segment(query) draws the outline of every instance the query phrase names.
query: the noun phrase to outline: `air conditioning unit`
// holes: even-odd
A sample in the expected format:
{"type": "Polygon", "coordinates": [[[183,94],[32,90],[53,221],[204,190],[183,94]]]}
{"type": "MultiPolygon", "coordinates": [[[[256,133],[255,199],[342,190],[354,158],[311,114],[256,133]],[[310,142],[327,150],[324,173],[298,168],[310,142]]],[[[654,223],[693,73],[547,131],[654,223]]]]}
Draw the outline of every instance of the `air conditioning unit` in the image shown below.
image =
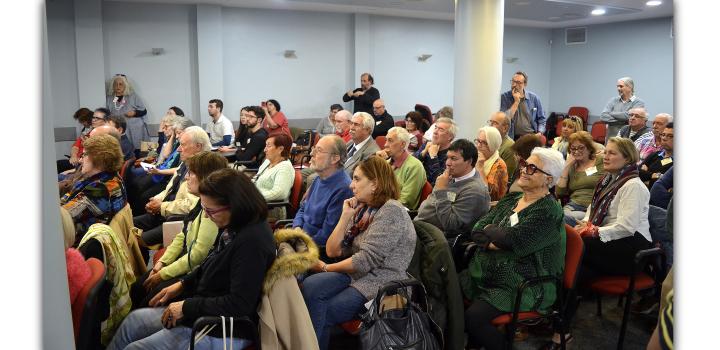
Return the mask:
{"type": "Polygon", "coordinates": [[[587,41],[587,27],[578,27],[574,28],[565,28],[565,45],[585,44],[587,41]]]}

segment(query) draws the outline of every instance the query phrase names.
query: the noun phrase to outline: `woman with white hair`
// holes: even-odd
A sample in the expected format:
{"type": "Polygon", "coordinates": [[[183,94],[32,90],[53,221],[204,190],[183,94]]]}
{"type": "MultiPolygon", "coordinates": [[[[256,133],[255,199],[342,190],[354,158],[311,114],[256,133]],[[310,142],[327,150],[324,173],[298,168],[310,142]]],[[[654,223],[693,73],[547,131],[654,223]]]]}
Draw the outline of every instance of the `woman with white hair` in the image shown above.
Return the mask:
{"type": "Polygon", "coordinates": [[[498,201],[506,194],[508,187],[508,172],[506,163],[500,158],[498,150],[502,142],[502,138],[499,132],[496,128],[490,126],[486,126],[479,129],[475,140],[475,145],[478,151],[478,159],[476,165],[476,169],[487,186],[490,195],[491,201],[498,201]]]}
{"type": "MultiPolygon", "coordinates": [[[[476,223],[470,238],[479,246],[467,269],[461,273],[463,290],[467,298],[473,301],[465,313],[466,330],[469,335],[469,346],[474,348],[501,349],[506,348],[504,337],[491,322],[496,316],[513,311],[517,286],[526,279],[545,275],[560,276],[563,270],[565,250],[565,235],[562,209],[549,190],[556,184],[562,172],[564,163],[562,155],[555,150],[538,147],[534,149],[528,159],[519,161],[520,176],[517,182],[524,192],[512,192],[501,199],[498,204],[476,223]]],[[[554,283],[530,287],[526,290],[521,301],[520,310],[545,312],[554,304],[557,293],[554,283]]]]}
{"type": "Polygon", "coordinates": [[[126,76],[122,74],[118,74],[113,77],[106,97],[106,108],[111,111],[111,115],[119,115],[127,118],[127,127],[126,134],[137,152],[140,148],[141,141],[150,141],[150,136],[144,118],[147,111],[141,99],[134,92],[126,76]]]}

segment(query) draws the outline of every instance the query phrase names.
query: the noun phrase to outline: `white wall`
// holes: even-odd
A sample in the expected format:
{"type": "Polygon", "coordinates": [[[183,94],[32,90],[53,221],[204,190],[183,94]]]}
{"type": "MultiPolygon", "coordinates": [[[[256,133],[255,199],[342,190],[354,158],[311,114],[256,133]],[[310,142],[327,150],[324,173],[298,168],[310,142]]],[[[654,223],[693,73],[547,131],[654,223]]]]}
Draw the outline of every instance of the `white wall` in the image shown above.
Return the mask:
{"type": "Polygon", "coordinates": [[[634,79],[637,96],[645,101],[651,120],[658,112],[674,113],[673,95],[674,90],[673,71],[674,58],[673,51],[673,40],[670,36],[671,18],[657,19],[589,26],[587,32],[587,45],[565,45],[565,30],[553,30],[552,67],[551,109],[555,111],[567,111],[568,107],[575,105],[588,107],[592,115],[599,115],[610,98],[617,95],[616,84],[618,78],[628,76],[634,79]]]}
{"type": "Polygon", "coordinates": [[[504,30],[503,53],[504,60],[503,64],[502,87],[503,92],[509,90],[513,74],[518,71],[524,71],[528,76],[528,82],[527,89],[537,94],[540,98],[546,112],[549,112],[548,108],[553,97],[550,89],[551,81],[551,47],[549,43],[551,36],[551,31],[547,29],[529,28],[506,26],[504,30]],[[508,58],[517,58],[516,62],[510,63],[506,62],[508,58]]]}

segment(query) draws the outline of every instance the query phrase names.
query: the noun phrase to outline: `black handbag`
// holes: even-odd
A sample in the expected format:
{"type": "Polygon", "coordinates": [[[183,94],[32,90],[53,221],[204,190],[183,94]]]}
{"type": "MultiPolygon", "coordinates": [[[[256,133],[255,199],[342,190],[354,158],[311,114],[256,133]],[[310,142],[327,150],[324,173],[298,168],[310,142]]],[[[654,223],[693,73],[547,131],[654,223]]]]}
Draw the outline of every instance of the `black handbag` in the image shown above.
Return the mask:
{"type": "Polygon", "coordinates": [[[430,317],[427,312],[428,305],[424,287],[420,282],[414,279],[409,279],[402,281],[392,281],[385,285],[378,291],[377,295],[368,311],[362,317],[362,322],[360,333],[361,349],[400,349],[439,350],[443,348],[443,339],[442,330],[430,317]],[[386,297],[395,297],[395,307],[383,308],[383,300],[387,301],[386,297]],[[408,297],[407,288],[413,287],[412,294],[415,300],[419,300],[423,303],[422,307],[408,297]]]}

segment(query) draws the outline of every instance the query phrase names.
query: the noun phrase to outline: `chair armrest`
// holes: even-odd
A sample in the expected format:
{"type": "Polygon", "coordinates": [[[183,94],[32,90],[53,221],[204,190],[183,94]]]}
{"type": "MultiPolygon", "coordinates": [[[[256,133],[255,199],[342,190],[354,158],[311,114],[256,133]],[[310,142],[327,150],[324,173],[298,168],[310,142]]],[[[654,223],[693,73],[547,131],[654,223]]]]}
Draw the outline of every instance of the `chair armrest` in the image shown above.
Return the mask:
{"type": "Polygon", "coordinates": [[[275,226],[277,227],[288,228],[292,228],[293,219],[281,219],[283,220],[279,220],[275,221],[275,226]]]}

